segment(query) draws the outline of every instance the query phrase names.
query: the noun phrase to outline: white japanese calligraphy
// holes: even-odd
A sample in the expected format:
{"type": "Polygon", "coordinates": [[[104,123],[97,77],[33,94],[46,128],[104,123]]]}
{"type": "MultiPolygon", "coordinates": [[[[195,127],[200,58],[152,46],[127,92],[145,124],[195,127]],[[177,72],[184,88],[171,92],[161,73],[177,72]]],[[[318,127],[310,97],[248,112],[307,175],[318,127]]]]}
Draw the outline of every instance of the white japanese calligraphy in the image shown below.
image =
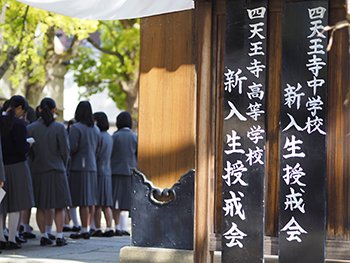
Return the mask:
{"type": "Polygon", "coordinates": [[[255,75],[258,79],[260,75],[260,71],[261,73],[265,67],[265,65],[261,64],[261,61],[259,61],[255,59],[254,58],[253,62],[249,63],[253,66],[249,67],[246,67],[248,71],[249,70],[253,75],[255,75]]]}
{"type": "Polygon", "coordinates": [[[322,7],[316,7],[318,8],[308,9],[309,14],[309,18],[312,19],[317,19],[317,18],[321,19],[323,18],[326,11],[326,8],[322,7]]]}
{"type": "Polygon", "coordinates": [[[238,191],[238,197],[233,191],[229,191],[230,195],[231,195],[231,199],[224,199],[225,204],[225,208],[224,206],[223,209],[225,212],[225,216],[229,215],[231,217],[235,216],[233,215],[238,215],[242,221],[246,219],[245,212],[242,208],[243,208],[241,201],[241,197],[242,199],[244,196],[244,194],[242,192],[238,191]]]}
{"type": "Polygon", "coordinates": [[[317,96],[317,98],[313,97],[309,97],[307,102],[306,105],[308,111],[310,111],[312,116],[315,116],[317,114],[317,110],[322,110],[323,101],[322,101],[320,96],[317,96]]]}
{"type": "Polygon", "coordinates": [[[253,29],[249,31],[253,34],[247,39],[251,39],[255,37],[256,36],[257,36],[261,39],[265,39],[265,37],[259,33],[263,31],[263,28],[257,28],[260,27],[264,26],[264,23],[262,22],[258,22],[260,23],[253,24],[249,24],[249,26],[253,29]]]}
{"type": "Polygon", "coordinates": [[[250,103],[247,109],[251,111],[250,112],[246,112],[246,114],[256,121],[259,116],[261,116],[261,114],[265,113],[264,110],[260,110],[260,106],[261,108],[262,104],[260,104],[256,102],[254,103],[256,104],[252,104],[250,103]]]}
{"type": "Polygon", "coordinates": [[[253,47],[249,49],[253,52],[247,54],[250,56],[263,55],[264,55],[264,52],[260,50],[264,49],[258,45],[262,45],[262,42],[258,41],[260,42],[256,42],[252,43],[251,41],[250,45],[253,47]]]}
{"type": "Polygon", "coordinates": [[[255,144],[257,144],[259,140],[264,138],[264,137],[260,135],[266,132],[258,125],[256,128],[256,126],[250,127],[250,131],[247,131],[247,137],[255,144]]]}
{"type": "Polygon", "coordinates": [[[247,169],[244,165],[241,160],[237,160],[237,162],[233,164],[232,165],[230,161],[226,161],[226,168],[223,169],[227,172],[226,173],[225,175],[222,175],[223,180],[225,180],[225,181],[228,186],[235,185],[236,183],[240,183],[240,185],[244,186],[248,186],[248,184],[242,180],[243,172],[245,172],[248,170],[247,169]],[[232,183],[231,181],[231,177],[235,177],[234,181],[232,183]]]}
{"type": "Polygon", "coordinates": [[[303,158],[306,156],[305,153],[301,152],[297,153],[297,150],[301,150],[301,147],[296,145],[300,144],[304,144],[302,140],[296,140],[296,139],[295,135],[291,135],[291,141],[287,136],[286,139],[285,144],[283,148],[290,152],[290,154],[283,155],[284,158],[287,159],[292,157],[296,157],[303,158]]]}
{"type": "MultiPolygon", "coordinates": [[[[299,209],[300,212],[304,214],[305,212],[305,204],[303,198],[301,198],[302,194],[303,193],[296,193],[294,189],[291,186],[290,188],[290,194],[288,194],[284,197],[286,197],[286,201],[284,202],[285,206],[285,209],[283,210],[287,210],[289,207],[290,211],[293,211],[295,209],[299,209]]],[[[304,191],[301,189],[302,192],[306,192],[304,191]]]]}
{"type": "Polygon", "coordinates": [[[247,118],[242,115],[236,108],[232,102],[228,101],[228,103],[231,109],[228,115],[224,120],[228,120],[229,119],[235,115],[237,116],[239,120],[243,121],[247,121],[247,118]]]}
{"type": "Polygon", "coordinates": [[[248,16],[251,20],[259,18],[264,18],[265,12],[266,12],[266,8],[264,7],[258,7],[260,8],[251,9],[247,9],[248,15],[248,16]]]}
{"type": "Polygon", "coordinates": [[[246,162],[248,162],[250,166],[251,166],[256,163],[264,164],[264,163],[261,159],[263,156],[263,150],[256,146],[256,150],[253,150],[249,148],[249,152],[246,154],[247,158],[246,162]]]}
{"type": "Polygon", "coordinates": [[[301,97],[305,95],[305,93],[303,92],[297,93],[302,87],[300,83],[298,83],[296,89],[295,87],[288,84],[287,83],[287,88],[284,89],[285,93],[284,95],[285,99],[285,101],[284,105],[286,105],[290,108],[296,101],[297,105],[297,109],[301,108],[300,107],[301,97]]]}
{"type": "Polygon", "coordinates": [[[243,244],[238,240],[244,240],[242,239],[248,235],[238,229],[237,224],[236,225],[233,221],[230,229],[222,235],[226,238],[224,239],[230,240],[230,242],[225,245],[229,247],[237,246],[241,248],[243,248],[243,244]]]}
{"type": "Polygon", "coordinates": [[[232,136],[228,134],[227,135],[227,142],[229,147],[232,149],[223,151],[228,155],[229,155],[233,153],[239,153],[243,154],[246,152],[242,149],[235,148],[241,146],[241,144],[242,143],[236,142],[242,138],[236,134],[238,133],[232,129],[232,136]]]}
{"type": "Polygon", "coordinates": [[[318,79],[314,76],[313,75],[313,80],[307,81],[308,86],[313,89],[313,95],[316,95],[317,89],[317,87],[322,87],[322,86],[325,82],[326,81],[322,79],[318,79]]]}
{"type": "Polygon", "coordinates": [[[242,82],[243,80],[247,80],[247,77],[243,76],[242,77],[238,76],[242,73],[242,69],[238,69],[236,73],[235,72],[228,69],[228,73],[224,73],[226,81],[227,82],[224,82],[225,87],[225,91],[227,91],[230,93],[238,84],[238,91],[240,95],[242,92],[242,82]]]}
{"type": "Polygon", "coordinates": [[[301,242],[302,242],[301,238],[299,236],[302,234],[307,234],[307,233],[297,222],[293,216],[292,216],[291,220],[280,230],[283,231],[287,231],[287,234],[290,236],[286,239],[289,241],[291,241],[295,240],[300,243],[301,242]]]}
{"type": "Polygon", "coordinates": [[[291,165],[286,164],[286,167],[282,169],[285,173],[283,176],[283,178],[285,182],[287,185],[291,185],[296,184],[300,186],[305,186],[307,185],[301,182],[300,183],[300,178],[304,176],[305,176],[305,174],[302,167],[301,167],[299,163],[295,163],[297,164],[293,167],[289,166],[291,165]],[[290,180],[293,179],[293,181],[290,180]]]}

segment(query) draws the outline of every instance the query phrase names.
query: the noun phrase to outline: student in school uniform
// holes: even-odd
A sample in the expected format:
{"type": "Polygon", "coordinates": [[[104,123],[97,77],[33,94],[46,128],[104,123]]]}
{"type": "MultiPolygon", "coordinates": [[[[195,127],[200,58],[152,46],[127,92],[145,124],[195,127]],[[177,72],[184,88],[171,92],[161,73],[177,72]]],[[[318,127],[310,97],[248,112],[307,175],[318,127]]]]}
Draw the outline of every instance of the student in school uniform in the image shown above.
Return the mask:
{"type": "Polygon", "coordinates": [[[0,119],[1,139],[4,168],[6,176],[6,180],[3,187],[6,192],[6,194],[0,205],[0,249],[16,249],[21,248],[21,244],[16,242],[16,234],[21,212],[34,206],[34,200],[32,180],[28,164],[26,159],[26,155],[30,148],[31,144],[26,141],[27,137],[27,129],[25,124],[20,118],[26,111],[28,107],[27,101],[21,96],[17,95],[10,98],[6,111],[1,114],[0,119]],[[8,213],[9,229],[9,235],[7,243],[3,233],[3,213],[8,213]]]}
{"type": "Polygon", "coordinates": [[[109,124],[107,116],[104,112],[97,112],[93,114],[96,125],[100,130],[100,139],[99,152],[97,158],[98,177],[97,186],[97,197],[94,218],[94,222],[96,228],[92,236],[99,237],[109,237],[114,236],[114,232],[112,226],[112,212],[111,208],[113,203],[112,196],[111,166],[110,165],[112,151],[113,141],[111,135],[107,131],[109,128],[109,124]],[[103,211],[105,216],[107,228],[106,228],[105,232],[102,232],[101,227],[101,211],[103,211]]]}
{"type": "Polygon", "coordinates": [[[78,105],[75,114],[76,123],[71,126],[69,134],[70,154],[71,158],[69,178],[68,177],[72,200],[72,206],[79,206],[80,217],[82,226],[81,232],[69,235],[71,238],[76,239],[81,238],[88,239],[90,238],[89,227],[92,215],[94,214],[94,207],[96,203],[97,185],[97,172],[96,157],[98,153],[98,149],[100,132],[97,126],[94,125],[94,122],[91,105],[88,101],[81,101],[78,105]]]}
{"type": "MultiPolygon", "coordinates": [[[[0,141],[0,187],[1,189],[4,185],[5,177],[4,167],[2,155],[2,152],[1,147],[2,149],[1,143],[1,139],[0,141]]],[[[0,248],[0,253],[2,253],[1,249],[0,248]]]]}
{"type": "MultiPolygon", "coordinates": [[[[123,111],[117,117],[117,126],[118,130],[112,135],[113,141],[113,147],[111,160],[112,174],[112,185],[113,205],[112,209],[115,226],[119,225],[120,213],[122,211],[130,211],[131,207],[131,168],[137,168],[137,155],[138,139],[136,134],[131,131],[132,125],[132,119],[129,112],[123,111]]],[[[119,236],[124,235],[128,235],[127,231],[122,232],[122,231],[116,228],[115,235],[119,236]]]]}
{"type": "Polygon", "coordinates": [[[55,220],[56,228],[56,246],[62,246],[67,245],[67,241],[63,237],[62,233],[65,214],[63,209],[71,204],[71,198],[66,173],[66,169],[69,153],[69,147],[68,136],[64,125],[55,121],[54,116],[56,109],[56,105],[54,100],[50,98],[45,98],[41,101],[39,110],[41,116],[38,120],[27,127],[28,133],[28,137],[33,137],[35,141],[29,153],[29,157],[31,160],[31,169],[34,189],[35,203],[37,210],[36,219],[41,233],[40,246],[53,245],[53,241],[49,237],[48,232],[50,232],[53,220],[55,220]]]}

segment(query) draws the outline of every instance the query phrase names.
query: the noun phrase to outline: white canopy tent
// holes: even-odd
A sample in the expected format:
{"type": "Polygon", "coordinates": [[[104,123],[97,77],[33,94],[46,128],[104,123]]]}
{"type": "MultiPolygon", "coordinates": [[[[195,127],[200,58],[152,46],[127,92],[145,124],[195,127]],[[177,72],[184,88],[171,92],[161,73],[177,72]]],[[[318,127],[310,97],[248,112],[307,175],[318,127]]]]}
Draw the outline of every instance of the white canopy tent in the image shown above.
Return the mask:
{"type": "Polygon", "coordinates": [[[37,8],[64,15],[77,18],[99,20],[110,20],[129,19],[133,18],[144,17],[166,13],[192,9],[194,8],[194,0],[16,0],[18,1],[37,8]]]}

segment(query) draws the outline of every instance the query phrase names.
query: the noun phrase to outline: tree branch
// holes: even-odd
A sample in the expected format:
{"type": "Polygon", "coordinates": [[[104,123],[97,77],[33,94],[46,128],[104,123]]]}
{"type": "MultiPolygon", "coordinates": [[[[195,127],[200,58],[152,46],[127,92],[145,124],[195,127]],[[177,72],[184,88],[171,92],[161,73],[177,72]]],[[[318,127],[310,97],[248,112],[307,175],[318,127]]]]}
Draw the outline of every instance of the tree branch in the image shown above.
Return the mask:
{"type": "Polygon", "coordinates": [[[21,52],[20,47],[24,37],[24,31],[26,31],[26,20],[30,5],[27,5],[24,16],[23,17],[23,25],[21,33],[21,37],[19,41],[17,46],[12,48],[7,52],[7,56],[4,62],[0,67],[0,79],[1,79],[9,68],[15,57],[21,52]]]}
{"type": "Polygon", "coordinates": [[[110,50],[105,49],[101,47],[100,47],[90,36],[87,40],[97,49],[102,52],[108,54],[113,55],[118,57],[122,65],[124,66],[124,59],[122,55],[118,52],[114,52],[110,50]]]}

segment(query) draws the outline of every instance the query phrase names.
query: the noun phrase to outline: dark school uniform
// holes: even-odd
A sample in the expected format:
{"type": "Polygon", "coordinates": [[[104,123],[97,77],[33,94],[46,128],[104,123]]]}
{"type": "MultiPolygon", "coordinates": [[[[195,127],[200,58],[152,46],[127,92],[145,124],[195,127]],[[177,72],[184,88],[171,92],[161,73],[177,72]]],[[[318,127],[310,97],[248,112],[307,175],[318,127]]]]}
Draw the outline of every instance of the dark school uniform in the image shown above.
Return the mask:
{"type": "Polygon", "coordinates": [[[72,206],[92,206],[96,205],[97,181],[97,172],[96,157],[98,153],[99,138],[100,132],[97,126],[89,127],[87,125],[77,122],[71,126],[69,134],[69,142],[71,150],[70,152],[71,158],[69,178],[68,177],[72,200],[72,206]]]}
{"type": "Polygon", "coordinates": [[[108,132],[105,131],[100,133],[100,143],[99,150],[97,158],[97,194],[96,205],[103,206],[107,206],[111,207],[113,203],[112,194],[112,180],[111,175],[112,177],[111,164],[111,157],[113,144],[113,140],[111,136],[108,132]]]}
{"type": "Polygon", "coordinates": [[[35,141],[29,152],[29,156],[31,163],[30,167],[32,175],[35,200],[35,204],[37,208],[43,209],[62,208],[71,205],[71,199],[67,176],[66,175],[66,169],[69,153],[69,145],[67,132],[63,124],[54,121],[47,127],[41,117],[37,121],[27,126],[28,133],[28,137],[33,137],[35,141]]]}
{"type": "Polygon", "coordinates": [[[112,135],[113,141],[113,147],[111,160],[112,176],[112,184],[113,204],[113,208],[118,209],[125,211],[130,211],[131,205],[131,168],[137,168],[137,154],[138,140],[137,135],[128,128],[122,128],[116,132],[112,135]]]}
{"type": "MultiPolygon", "coordinates": [[[[30,146],[27,142],[27,130],[24,122],[16,117],[13,117],[12,126],[9,133],[6,137],[1,136],[2,151],[4,167],[4,171],[6,176],[6,180],[3,187],[6,192],[6,194],[0,205],[0,214],[4,213],[17,212],[28,209],[34,206],[34,198],[32,180],[28,164],[26,159],[26,155],[29,150],[30,146]]],[[[0,129],[4,129],[3,116],[0,116],[0,129]]]]}

